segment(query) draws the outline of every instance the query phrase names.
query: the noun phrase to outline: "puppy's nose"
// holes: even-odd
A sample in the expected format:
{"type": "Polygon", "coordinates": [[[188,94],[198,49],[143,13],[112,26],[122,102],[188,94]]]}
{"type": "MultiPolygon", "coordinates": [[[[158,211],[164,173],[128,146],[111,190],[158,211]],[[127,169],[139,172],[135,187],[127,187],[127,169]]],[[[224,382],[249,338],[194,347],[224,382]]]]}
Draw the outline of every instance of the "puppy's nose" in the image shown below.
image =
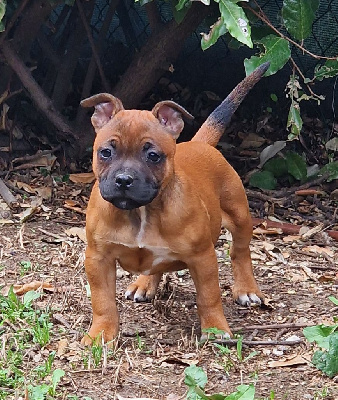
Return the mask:
{"type": "Polygon", "coordinates": [[[128,174],[124,173],[121,173],[117,175],[115,179],[115,183],[118,188],[124,189],[129,188],[132,184],[134,180],[132,176],[128,174]]]}

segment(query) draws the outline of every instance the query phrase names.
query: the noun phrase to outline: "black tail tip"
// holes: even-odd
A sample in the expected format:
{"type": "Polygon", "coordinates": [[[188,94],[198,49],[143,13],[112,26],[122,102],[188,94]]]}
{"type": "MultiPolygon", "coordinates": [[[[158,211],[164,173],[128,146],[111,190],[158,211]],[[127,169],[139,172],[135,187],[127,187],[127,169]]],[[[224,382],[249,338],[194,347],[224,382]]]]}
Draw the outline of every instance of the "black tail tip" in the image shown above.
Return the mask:
{"type": "Polygon", "coordinates": [[[270,66],[270,62],[269,61],[265,62],[255,69],[254,73],[258,73],[259,75],[263,75],[268,69],[270,66]]]}

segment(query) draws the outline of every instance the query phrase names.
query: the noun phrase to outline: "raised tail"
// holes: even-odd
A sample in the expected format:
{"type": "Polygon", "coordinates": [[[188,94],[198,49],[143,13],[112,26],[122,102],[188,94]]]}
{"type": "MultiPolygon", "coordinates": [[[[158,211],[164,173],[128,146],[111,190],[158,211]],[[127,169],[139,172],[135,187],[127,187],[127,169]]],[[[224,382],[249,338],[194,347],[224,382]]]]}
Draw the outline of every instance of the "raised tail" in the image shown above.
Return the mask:
{"type": "Polygon", "coordinates": [[[271,63],[267,62],[261,65],[242,81],[238,84],[226,98],[209,116],[191,140],[192,141],[196,141],[208,143],[212,146],[216,146],[230,121],[232,116],[247,94],[262,77],[269,67],[271,63]]]}

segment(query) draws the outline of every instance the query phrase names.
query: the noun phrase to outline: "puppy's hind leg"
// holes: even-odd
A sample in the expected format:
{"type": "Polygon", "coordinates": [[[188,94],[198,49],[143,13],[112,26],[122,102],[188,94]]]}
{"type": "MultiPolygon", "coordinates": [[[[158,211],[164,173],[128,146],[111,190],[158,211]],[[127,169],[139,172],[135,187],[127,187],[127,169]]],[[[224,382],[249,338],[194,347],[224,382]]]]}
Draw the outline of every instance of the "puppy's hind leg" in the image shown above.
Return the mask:
{"type": "Polygon", "coordinates": [[[222,216],[222,225],[232,233],[232,242],[230,252],[232,266],[234,278],[233,295],[236,302],[245,306],[250,306],[250,304],[255,303],[260,305],[264,297],[258,286],[254,277],[249,246],[252,236],[252,222],[246,197],[243,187],[240,182],[239,186],[235,185],[231,187],[231,194],[227,189],[225,195],[221,199],[221,206],[223,211],[222,216]]]}

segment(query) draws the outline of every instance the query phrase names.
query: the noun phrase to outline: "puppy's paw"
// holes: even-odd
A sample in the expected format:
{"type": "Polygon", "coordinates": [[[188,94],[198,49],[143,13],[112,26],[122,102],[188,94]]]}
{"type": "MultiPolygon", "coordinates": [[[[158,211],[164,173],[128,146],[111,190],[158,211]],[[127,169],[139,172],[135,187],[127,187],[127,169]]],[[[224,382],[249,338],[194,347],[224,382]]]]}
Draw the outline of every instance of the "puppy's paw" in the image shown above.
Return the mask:
{"type": "Polygon", "coordinates": [[[155,296],[156,291],[154,292],[150,290],[145,289],[147,288],[139,287],[134,283],[134,284],[129,285],[125,293],[125,298],[131,300],[135,302],[144,302],[151,301],[155,296]]]}
{"type": "Polygon", "coordinates": [[[140,275],[135,282],[129,285],[125,293],[125,297],[136,302],[140,302],[151,301],[155,296],[161,276],[162,275],[149,275],[151,276],[140,275]]]}
{"type": "Polygon", "coordinates": [[[255,305],[261,306],[263,302],[263,296],[261,297],[258,296],[254,293],[249,293],[245,294],[241,294],[236,298],[235,299],[236,303],[243,306],[248,307],[255,305]]]}
{"type": "Polygon", "coordinates": [[[216,333],[209,332],[208,330],[203,332],[200,338],[200,343],[203,344],[207,341],[224,340],[231,339],[232,335],[232,333],[231,332],[221,331],[220,330],[216,333]]]}

